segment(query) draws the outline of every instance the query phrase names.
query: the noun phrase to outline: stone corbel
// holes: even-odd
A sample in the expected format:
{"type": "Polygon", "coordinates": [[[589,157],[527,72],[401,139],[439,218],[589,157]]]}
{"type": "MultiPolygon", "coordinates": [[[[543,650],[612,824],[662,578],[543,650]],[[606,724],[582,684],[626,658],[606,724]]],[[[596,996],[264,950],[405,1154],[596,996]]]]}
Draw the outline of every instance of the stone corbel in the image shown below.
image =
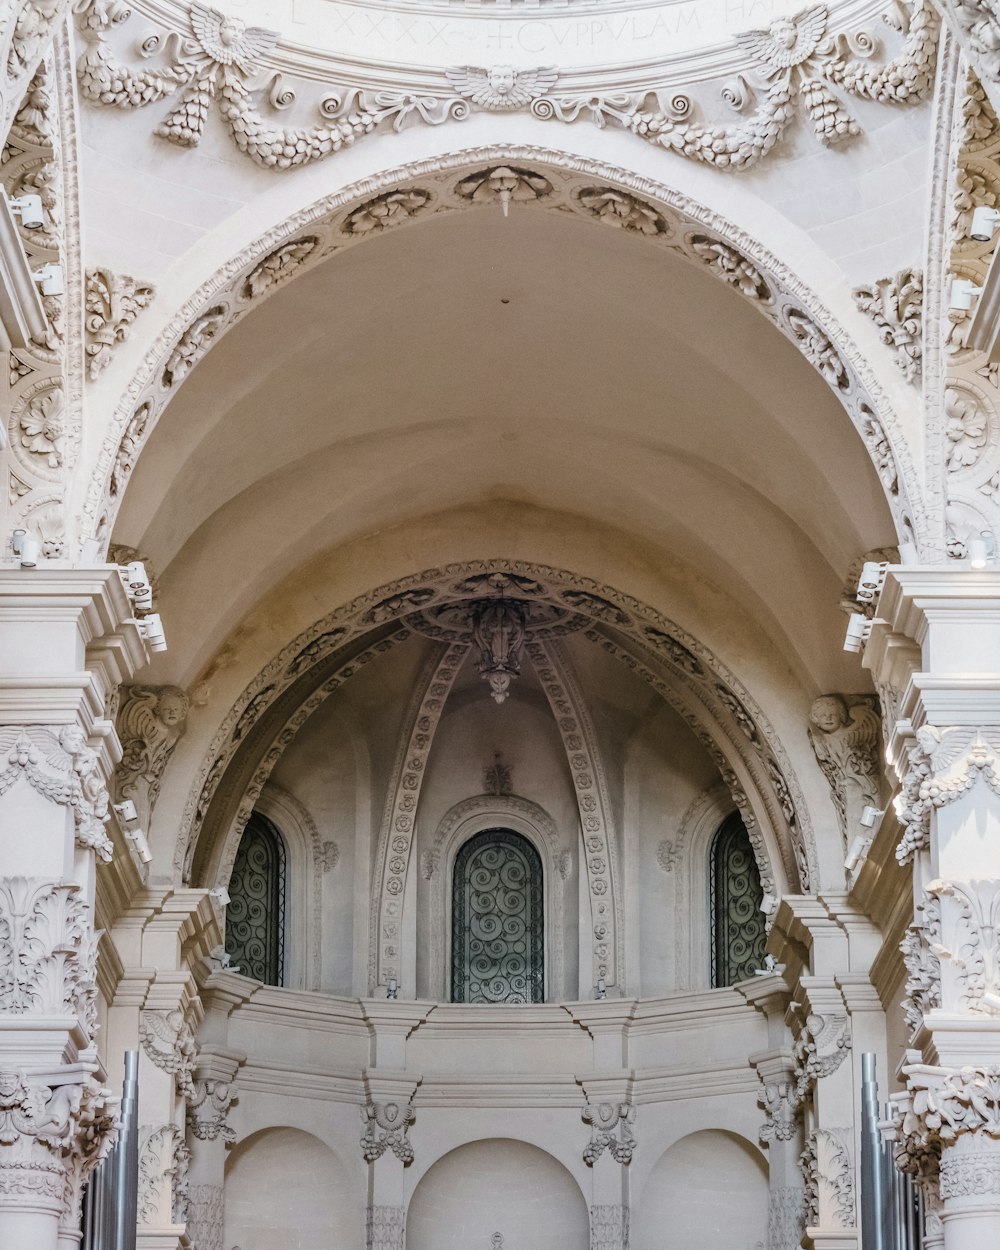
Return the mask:
{"type": "Polygon", "coordinates": [[[634,1128],[637,1110],[634,1101],[634,1072],[617,1072],[608,1074],[589,1074],[576,1077],[587,1099],[581,1110],[581,1117],[591,1130],[591,1136],[582,1153],[583,1161],[592,1168],[605,1153],[613,1161],[626,1166],[630,1164],[637,1145],[634,1128]]]}
{"type": "Polygon", "coordinates": [[[409,1129],[416,1119],[413,1098],[422,1078],[411,1073],[368,1069],[363,1074],[365,1102],[361,1109],[362,1129],[360,1141],[362,1154],[366,1162],[374,1164],[389,1151],[405,1168],[414,1161],[414,1148],[409,1136],[409,1129]]]}

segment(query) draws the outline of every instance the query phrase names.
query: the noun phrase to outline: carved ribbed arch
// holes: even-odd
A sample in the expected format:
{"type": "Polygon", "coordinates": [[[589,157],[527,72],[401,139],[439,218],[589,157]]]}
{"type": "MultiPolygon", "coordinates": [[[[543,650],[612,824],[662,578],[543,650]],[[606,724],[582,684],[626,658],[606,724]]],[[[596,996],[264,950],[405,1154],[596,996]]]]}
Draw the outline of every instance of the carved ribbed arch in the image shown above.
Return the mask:
{"type": "Polygon", "coordinates": [[[285,647],[248,685],[223,720],[192,783],[179,831],[174,867],[186,882],[215,883],[226,834],[242,828],[277,760],[313,711],[359,668],[410,636],[405,617],[421,609],[472,598],[497,571],[517,579],[519,595],[567,608],[592,622],[583,635],[627,666],[675,708],[713,757],[751,836],[766,891],[777,893],[817,888],[816,849],[804,799],[788,754],[761,708],[738,679],[707,648],[657,611],[616,589],[558,568],[495,558],[428,569],[367,592],[316,623],[285,647]]]}
{"type": "Polygon", "coordinates": [[[133,467],[176,388],[216,343],[276,289],[336,253],[383,233],[384,228],[355,228],[360,219],[370,220],[369,206],[382,206],[389,195],[401,194],[408,206],[391,215],[390,227],[404,228],[440,212],[483,211],[482,199],[462,195],[458,189],[474,172],[512,163],[549,185],[546,192],[520,208],[595,218],[594,193],[607,192],[632,201],[632,216],[611,215],[643,246],[668,250],[712,272],[750,302],[801,351],[841,403],[866,446],[894,517],[899,540],[923,542],[928,532],[921,483],[904,434],[863,353],[810,288],[778,258],[726,218],[661,183],[622,168],[548,148],[506,144],[452,153],[387,170],[337,191],[301,211],[289,214],[222,266],[181,304],[143,359],[118,402],[82,504],[82,534],[108,542],[133,467]],[[724,257],[712,249],[723,244],[724,257]]]}

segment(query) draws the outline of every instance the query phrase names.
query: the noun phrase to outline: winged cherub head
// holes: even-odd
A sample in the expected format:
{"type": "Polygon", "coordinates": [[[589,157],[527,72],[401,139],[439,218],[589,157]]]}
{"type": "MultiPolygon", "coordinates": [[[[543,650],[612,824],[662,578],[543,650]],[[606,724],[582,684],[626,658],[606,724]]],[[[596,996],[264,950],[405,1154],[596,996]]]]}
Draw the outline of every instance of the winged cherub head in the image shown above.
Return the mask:
{"type": "Polygon", "coordinates": [[[488,78],[489,86],[500,96],[506,96],[511,92],[517,79],[517,74],[513,67],[505,65],[491,67],[488,71],[488,78]]]}

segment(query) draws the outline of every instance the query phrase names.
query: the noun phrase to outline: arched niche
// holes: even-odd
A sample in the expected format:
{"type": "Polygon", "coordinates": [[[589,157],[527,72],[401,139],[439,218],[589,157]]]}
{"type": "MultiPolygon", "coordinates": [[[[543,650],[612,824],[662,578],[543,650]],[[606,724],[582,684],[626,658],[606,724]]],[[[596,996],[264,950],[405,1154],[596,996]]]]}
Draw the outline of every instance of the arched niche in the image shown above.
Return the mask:
{"type": "Polygon", "coordinates": [[[497,1138],[475,1141],[456,1148],[437,1161],[419,1181],[408,1206],[406,1222],[406,1250],[466,1250],[480,1246],[488,1248],[495,1233],[502,1234],[504,1247],[530,1246],[532,1250],[579,1250],[589,1244],[589,1208],[575,1179],[559,1161],[538,1147],[513,1139],[497,1138]]]}
{"type": "Polygon", "coordinates": [[[632,1209],[630,1250],[731,1250],[735,1246],[755,1250],[768,1246],[768,1172],[761,1152],[746,1139],[728,1131],[712,1129],[693,1132],[671,1145],[654,1165],[632,1209]]]}
{"type": "Polygon", "coordinates": [[[311,1134],[291,1127],[274,1127],[257,1132],[235,1146],[227,1161],[225,1180],[225,1247],[239,1246],[241,1250],[272,1250],[279,1246],[297,1250],[329,1250],[332,1229],[337,1229],[343,1245],[359,1246],[364,1243],[361,1187],[353,1186],[347,1169],[330,1147],[311,1134]]]}
{"type": "Polygon", "coordinates": [[[538,853],[542,866],[544,897],[544,937],[546,1001],[556,1001],[568,995],[564,977],[565,941],[563,852],[566,848],[551,817],[540,805],[519,796],[480,795],[471,797],[452,807],[441,820],[421,861],[422,873],[428,880],[428,906],[423,913],[429,930],[430,965],[428,972],[428,993],[442,1001],[449,1001],[452,910],[452,885],[455,860],[461,847],[477,834],[488,829],[500,827],[508,828],[526,838],[538,853]]]}

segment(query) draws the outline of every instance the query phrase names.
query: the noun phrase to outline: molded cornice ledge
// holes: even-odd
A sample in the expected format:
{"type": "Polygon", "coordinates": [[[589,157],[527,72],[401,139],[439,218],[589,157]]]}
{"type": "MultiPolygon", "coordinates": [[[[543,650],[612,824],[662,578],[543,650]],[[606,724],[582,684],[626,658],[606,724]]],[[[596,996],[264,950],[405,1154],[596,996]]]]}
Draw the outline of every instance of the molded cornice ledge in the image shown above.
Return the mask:
{"type": "Polygon", "coordinates": [[[116,566],[102,566],[92,569],[48,568],[29,570],[0,566],[0,695],[0,723],[59,724],[74,720],[82,705],[89,712],[88,723],[103,717],[108,694],[148,662],[148,653],[116,566]]]}
{"type": "Polygon", "coordinates": [[[435,1009],[436,1004],[430,1001],[414,1000],[362,999],[359,1004],[371,1038],[371,1052],[372,1066],[381,1069],[406,1069],[405,1051],[407,1037],[424,1023],[435,1009]]]}

